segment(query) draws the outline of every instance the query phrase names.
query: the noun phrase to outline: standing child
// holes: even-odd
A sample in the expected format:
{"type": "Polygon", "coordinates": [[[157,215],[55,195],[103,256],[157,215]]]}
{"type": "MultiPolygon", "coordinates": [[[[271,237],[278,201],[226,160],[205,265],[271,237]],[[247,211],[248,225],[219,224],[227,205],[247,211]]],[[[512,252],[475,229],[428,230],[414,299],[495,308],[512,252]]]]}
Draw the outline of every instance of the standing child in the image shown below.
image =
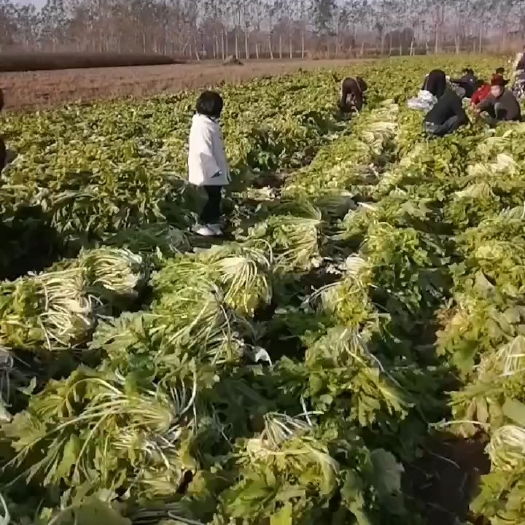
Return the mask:
{"type": "Polygon", "coordinates": [[[221,212],[222,187],[228,185],[230,181],[229,171],[224,149],[223,138],[219,123],[219,119],[223,108],[223,99],[217,92],[205,91],[198,98],[196,106],[196,113],[193,118],[189,140],[188,166],[189,170],[189,182],[194,185],[203,187],[207,195],[207,200],[200,215],[200,224],[196,225],[194,230],[198,235],[210,237],[222,235],[220,224],[221,212]]]}

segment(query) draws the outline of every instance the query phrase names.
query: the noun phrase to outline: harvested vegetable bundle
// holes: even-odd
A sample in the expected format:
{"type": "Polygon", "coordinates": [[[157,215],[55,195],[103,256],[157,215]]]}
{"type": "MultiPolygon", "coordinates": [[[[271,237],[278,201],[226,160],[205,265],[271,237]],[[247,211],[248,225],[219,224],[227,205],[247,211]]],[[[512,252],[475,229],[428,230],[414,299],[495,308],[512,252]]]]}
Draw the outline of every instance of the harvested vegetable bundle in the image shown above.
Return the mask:
{"type": "Polygon", "coordinates": [[[509,471],[521,468],[525,468],[525,429],[514,425],[507,425],[499,428],[493,434],[487,449],[493,468],[498,470],[509,471]]]}
{"type": "Polygon", "coordinates": [[[304,200],[297,202],[283,204],[274,209],[272,215],[266,220],[250,229],[248,237],[249,241],[256,243],[262,240],[269,243],[275,256],[275,273],[289,273],[299,271],[306,271],[319,265],[321,260],[320,250],[323,242],[322,232],[323,222],[321,211],[308,201],[304,200]]]}
{"type": "Polygon", "coordinates": [[[329,330],[326,336],[322,337],[306,351],[305,362],[310,374],[311,387],[315,394],[312,400],[313,407],[323,411],[334,410],[338,417],[343,417],[347,420],[354,421],[363,427],[371,427],[377,424],[384,424],[390,419],[392,424],[406,417],[410,408],[415,405],[408,392],[404,390],[395,378],[374,354],[369,349],[370,339],[375,331],[360,330],[336,327],[329,330]]]}
{"type": "Polygon", "coordinates": [[[347,258],[342,266],[342,272],[343,278],[318,290],[311,296],[310,301],[317,304],[317,308],[326,313],[330,313],[339,324],[352,328],[358,328],[367,323],[377,321],[378,313],[373,305],[368,293],[370,271],[365,260],[356,255],[347,258]]]}
{"type": "Polygon", "coordinates": [[[134,298],[140,285],[144,283],[146,278],[145,268],[142,257],[126,249],[98,248],[80,254],[77,264],[83,269],[90,291],[108,301],[113,301],[119,298],[134,298]]]}
{"type": "Polygon", "coordinates": [[[215,283],[223,290],[225,303],[241,315],[253,316],[257,307],[269,304],[272,298],[272,278],[273,259],[271,247],[265,242],[260,243],[255,242],[242,245],[233,243],[210,249],[199,254],[199,260],[210,266],[210,271],[213,272],[215,283]]]}
{"type": "Polygon", "coordinates": [[[50,350],[58,350],[68,348],[84,341],[95,324],[94,312],[96,305],[96,299],[86,294],[87,283],[84,278],[84,271],[80,268],[72,268],[67,270],[22,278],[15,282],[2,285],[0,304],[0,344],[7,347],[22,348],[34,350],[44,347],[50,350]]]}
{"type": "Polygon", "coordinates": [[[192,355],[199,360],[211,361],[216,364],[238,360],[243,354],[243,336],[253,337],[253,329],[246,316],[252,315],[256,308],[263,305],[271,299],[272,289],[268,271],[270,263],[264,252],[253,248],[247,248],[235,245],[227,245],[220,248],[204,251],[196,255],[188,255],[175,258],[166,264],[162,270],[154,274],[152,281],[155,294],[158,298],[153,305],[154,329],[163,333],[164,341],[159,351],[160,355],[192,355]]]}
{"type": "Polygon", "coordinates": [[[142,258],[126,250],[103,248],[82,253],[78,258],[65,265],[65,269],[22,278],[12,283],[3,284],[0,297],[0,344],[7,347],[34,350],[45,348],[49,350],[62,350],[85,342],[95,325],[99,314],[104,312],[104,306],[116,301],[133,299],[136,295],[136,289],[145,279],[144,267],[142,258]]]}
{"type": "Polygon", "coordinates": [[[387,498],[399,494],[402,469],[393,456],[382,449],[369,452],[344,422],[334,422],[326,427],[314,424],[311,419],[318,413],[306,413],[293,417],[280,413],[269,413],[264,416],[264,426],[261,432],[253,438],[239,441],[236,456],[236,469],[239,473],[239,481],[221,494],[219,511],[216,516],[220,521],[242,519],[251,523],[261,524],[272,521],[329,523],[333,520],[341,519],[343,523],[372,523],[372,516],[379,511],[389,514],[387,498]],[[341,497],[333,498],[338,493],[341,497]]]}
{"type": "MultiPolygon", "coordinates": [[[[221,295],[226,305],[242,315],[253,316],[255,309],[269,303],[272,297],[272,290],[271,273],[273,260],[269,246],[263,242],[245,246],[233,243],[201,251],[197,255],[175,258],[166,264],[163,269],[153,277],[154,288],[157,293],[168,294],[185,294],[185,288],[194,286],[203,299],[211,292],[215,298],[221,295]],[[215,293],[214,288],[219,288],[220,294],[215,293]]],[[[174,301],[178,300],[173,296],[174,301]]]]}
{"type": "Polygon", "coordinates": [[[189,250],[190,246],[186,235],[180,230],[164,223],[154,223],[126,229],[104,240],[104,244],[129,249],[132,253],[148,254],[150,253],[157,254],[160,258],[189,250]]]}
{"type": "Polygon", "coordinates": [[[185,452],[192,442],[195,416],[196,385],[182,381],[168,389],[131,376],[125,377],[117,373],[96,371],[80,368],[64,380],[50,382],[42,392],[30,399],[28,409],[16,415],[12,422],[3,426],[3,433],[9,437],[15,456],[2,468],[52,490],[66,485],[69,496],[95,494],[100,490],[116,491],[124,488],[143,495],[158,496],[171,494],[182,481],[185,470],[194,468],[194,460],[185,452]]]}
{"type": "Polygon", "coordinates": [[[264,419],[264,429],[260,435],[240,444],[239,451],[238,467],[240,471],[240,481],[221,495],[221,513],[227,519],[243,518],[248,519],[253,523],[263,523],[265,518],[275,520],[285,511],[299,520],[307,512],[316,515],[337,489],[340,466],[336,460],[330,456],[327,445],[313,436],[313,427],[299,418],[294,418],[281,414],[267,414],[264,419]],[[267,497],[273,493],[283,495],[277,499],[267,497]],[[257,488],[258,497],[249,496],[257,488]]]}

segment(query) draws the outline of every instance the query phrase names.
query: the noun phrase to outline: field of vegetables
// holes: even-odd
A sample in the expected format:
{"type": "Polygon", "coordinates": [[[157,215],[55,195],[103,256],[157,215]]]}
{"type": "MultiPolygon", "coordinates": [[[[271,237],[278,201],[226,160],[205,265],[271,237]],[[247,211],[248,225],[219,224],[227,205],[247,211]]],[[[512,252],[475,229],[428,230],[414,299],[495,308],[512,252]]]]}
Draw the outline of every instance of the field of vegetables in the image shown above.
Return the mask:
{"type": "Polygon", "coordinates": [[[488,76],[499,61],[458,58],[442,60],[422,58],[376,62],[353,67],[371,86],[366,110],[350,123],[335,112],[338,83],[347,70],[303,73],[221,89],[226,102],[223,124],[234,181],[226,203],[228,239],[211,244],[188,233],[203,199],[185,180],[186,142],[196,93],[129,102],[73,106],[54,111],[3,117],[2,132],[19,155],[0,180],[0,402],[0,481],[5,525],[200,525],[408,525],[478,523],[522,525],[525,516],[525,124],[504,125],[493,131],[475,124],[446,139],[429,141],[421,135],[421,114],[407,110],[404,101],[418,89],[425,72],[438,65],[453,73],[470,64],[488,76]],[[486,448],[488,471],[479,479],[458,467],[449,491],[464,494],[465,506],[431,521],[437,504],[420,496],[435,474],[424,470],[428,456],[452,464],[434,445],[449,439],[486,448]]]}

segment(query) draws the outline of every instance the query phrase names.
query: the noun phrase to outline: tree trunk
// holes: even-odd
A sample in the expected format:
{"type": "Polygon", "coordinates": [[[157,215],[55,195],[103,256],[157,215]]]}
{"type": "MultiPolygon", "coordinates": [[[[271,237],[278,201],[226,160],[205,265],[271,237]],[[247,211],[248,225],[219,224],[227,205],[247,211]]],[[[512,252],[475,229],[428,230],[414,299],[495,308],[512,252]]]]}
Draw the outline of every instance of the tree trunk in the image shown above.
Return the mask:
{"type": "Polygon", "coordinates": [[[282,34],[279,34],[279,57],[281,61],[283,58],[283,53],[282,38],[282,34]]]}
{"type": "Polygon", "coordinates": [[[270,32],[268,35],[268,44],[270,59],[274,61],[274,57],[272,43],[272,36],[270,32]]]}
{"type": "Polygon", "coordinates": [[[483,24],[481,21],[479,29],[479,53],[482,53],[483,51],[483,24]]]}
{"type": "Polygon", "coordinates": [[[245,59],[248,60],[249,60],[250,56],[249,45],[249,37],[247,29],[245,29],[245,33],[244,37],[245,43],[245,59]]]}
{"type": "Polygon", "coordinates": [[[301,59],[305,60],[305,34],[304,29],[302,29],[301,34],[301,59]]]}
{"type": "Polygon", "coordinates": [[[438,54],[440,50],[440,35],[442,27],[444,15],[444,6],[438,4],[436,16],[435,40],[435,48],[434,50],[435,54],[438,54]]]}
{"type": "Polygon", "coordinates": [[[239,39],[238,30],[236,27],[235,32],[235,58],[239,59],[240,58],[239,47],[239,39]]]}

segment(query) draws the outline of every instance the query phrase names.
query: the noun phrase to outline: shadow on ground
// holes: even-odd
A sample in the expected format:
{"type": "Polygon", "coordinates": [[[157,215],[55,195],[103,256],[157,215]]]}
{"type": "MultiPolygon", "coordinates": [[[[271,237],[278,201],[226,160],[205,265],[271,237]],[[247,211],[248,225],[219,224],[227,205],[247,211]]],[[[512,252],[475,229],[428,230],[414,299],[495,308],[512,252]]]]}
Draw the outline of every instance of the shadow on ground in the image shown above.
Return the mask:
{"type": "Polygon", "coordinates": [[[488,473],[490,466],[489,460],[484,452],[485,444],[479,440],[468,440],[442,434],[431,439],[423,456],[410,465],[405,465],[404,488],[408,495],[416,501],[428,525],[457,525],[467,522],[477,525],[484,525],[483,519],[472,516],[469,510],[470,503],[476,495],[481,475],[488,473]]]}

